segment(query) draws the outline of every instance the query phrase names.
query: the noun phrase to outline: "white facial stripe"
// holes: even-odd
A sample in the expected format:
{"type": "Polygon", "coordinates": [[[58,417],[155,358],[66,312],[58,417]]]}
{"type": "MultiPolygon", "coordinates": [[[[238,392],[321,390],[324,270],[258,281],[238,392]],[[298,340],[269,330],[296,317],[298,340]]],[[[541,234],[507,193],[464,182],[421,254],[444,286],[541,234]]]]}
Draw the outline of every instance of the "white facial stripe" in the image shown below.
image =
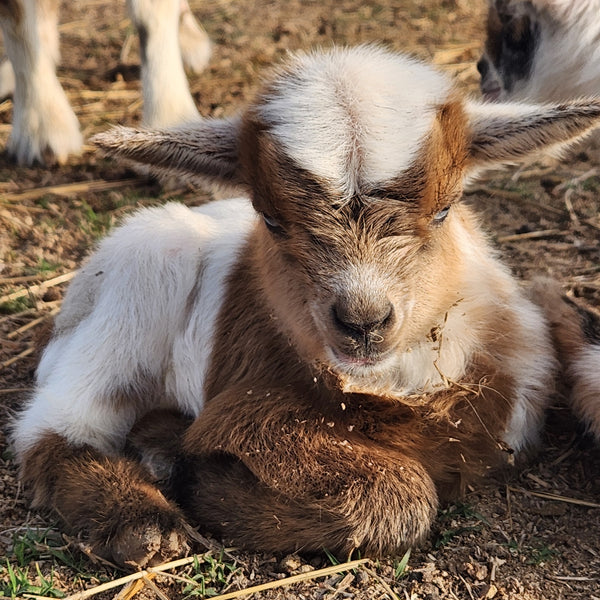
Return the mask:
{"type": "Polygon", "coordinates": [[[275,92],[261,108],[260,114],[289,156],[305,169],[328,181],[345,196],[354,194],[361,183],[378,184],[397,176],[411,164],[433,122],[438,106],[447,99],[451,87],[445,77],[415,60],[395,55],[375,46],[363,46],[359,52],[340,49],[330,53],[299,56],[291,70],[292,75],[279,80],[275,86],[275,92]]]}

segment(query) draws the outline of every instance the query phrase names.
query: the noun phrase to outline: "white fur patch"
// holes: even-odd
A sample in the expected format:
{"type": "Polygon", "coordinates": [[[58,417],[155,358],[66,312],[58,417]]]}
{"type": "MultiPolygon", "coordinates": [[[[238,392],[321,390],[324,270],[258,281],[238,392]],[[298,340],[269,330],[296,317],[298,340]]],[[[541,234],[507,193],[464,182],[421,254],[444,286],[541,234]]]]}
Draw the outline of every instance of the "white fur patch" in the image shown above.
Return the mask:
{"type": "Polygon", "coordinates": [[[410,165],[432,125],[438,106],[446,100],[451,86],[442,74],[414,59],[391,53],[374,46],[363,46],[357,49],[337,49],[328,52],[298,55],[286,75],[276,80],[274,92],[260,109],[260,114],[290,157],[303,168],[326,180],[345,198],[354,194],[362,184],[378,184],[397,176],[410,165]]]}
{"type": "Polygon", "coordinates": [[[255,220],[255,214],[248,200],[238,199],[211,203],[193,210],[177,203],[140,211],[103,241],[98,250],[79,273],[67,295],[57,327],[59,332],[45,351],[39,367],[36,394],[15,423],[14,440],[17,453],[21,454],[47,432],[57,432],[74,444],[90,444],[105,452],[113,452],[121,446],[135,419],[151,408],[176,403],[188,414],[197,414],[202,407],[204,374],[211,350],[214,324],[224,297],[224,281],[255,220]],[[163,390],[154,395],[148,389],[165,381],[163,390]],[[92,290],[92,296],[80,293],[86,289],[92,290]]]}
{"type": "Polygon", "coordinates": [[[554,378],[557,368],[557,362],[554,356],[551,342],[544,318],[539,308],[524,298],[514,298],[514,304],[516,321],[513,325],[519,332],[518,342],[523,344],[523,348],[515,348],[513,354],[506,359],[511,374],[515,380],[515,395],[513,412],[503,438],[507,445],[515,451],[538,442],[544,415],[544,411],[548,404],[549,397],[554,387],[554,378]]]}

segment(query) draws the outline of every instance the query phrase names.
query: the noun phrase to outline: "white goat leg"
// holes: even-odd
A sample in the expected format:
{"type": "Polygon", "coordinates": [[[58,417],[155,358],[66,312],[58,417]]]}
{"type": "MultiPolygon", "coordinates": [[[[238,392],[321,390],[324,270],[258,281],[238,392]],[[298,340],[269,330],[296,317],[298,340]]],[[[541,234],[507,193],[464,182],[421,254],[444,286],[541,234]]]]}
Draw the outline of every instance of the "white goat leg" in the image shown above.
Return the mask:
{"type": "Polygon", "coordinates": [[[130,16],[138,32],[140,40],[141,70],[144,101],[143,120],[146,125],[154,127],[163,127],[198,119],[199,115],[189,90],[179,46],[179,0],[128,0],[127,4],[130,16]]]}
{"type": "Polygon", "coordinates": [[[181,0],[180,5],[179,38],[180,50],[184,64],[187,68],[196,73],[202,72],[207,65],[209,61],[211,53],[211,46],[210,39],[201,24],[197,21],[192,13],[187,0],[181,0]]]}
{"type": "Polygon", "coordinates": [[[44,163],[55,162],[63,163],[70,154],[80,152],[82,139],[77,119],[56,76],[55,70],[59,57],[57,21],[58,17],[57,0],[16,0],[1,8],[2,24],[7,54],[14,70],[15,82],[13,127],[8,144],[8,152],[21,164],[33,164],[36,160],[44,163]]]}

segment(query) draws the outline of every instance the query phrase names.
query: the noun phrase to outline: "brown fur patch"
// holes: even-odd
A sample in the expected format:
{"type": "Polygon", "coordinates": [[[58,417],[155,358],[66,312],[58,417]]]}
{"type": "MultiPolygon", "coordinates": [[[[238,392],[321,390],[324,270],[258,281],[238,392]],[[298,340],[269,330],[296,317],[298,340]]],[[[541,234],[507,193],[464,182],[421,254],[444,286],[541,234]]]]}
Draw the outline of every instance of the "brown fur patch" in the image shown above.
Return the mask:
{"type": "Polygon", "coordinates": [[[58,434],[47,434],[25,454],[22,464],[23,479],[34,491],[34,505],[51,508],[72,531],[88,533],[88,540],[95,552],[118,563],[139,566],[160,562],[179,554],[187,549],[184,521],[180,512],[152,483],[147,473],[135,462],[125,458],[105,456],[88,446],[75,448],[58,434]]]}
{"type": "Polygon", "coordinates": [[[462,101],[456,98],[439,107],[432,129],[420,153],[411,166],[404,173],[384,187],[370,190],[369,194],[410,204],[419,212],[418,227],[420,234],[425,235],[434,215],[460,198],[462,191],[462,178],[467,160],[468,142],[465,133],[467,129],[467,120],[462,101]]]}
{"type": "Polygon", "coordinates": [[[540,278],[531,283],[530,294],[532,299],[543,311],[550,325],[554,343],[558,353],[561,364],[568,365],[584,346],[586,342],[581,319],[576,307],[565,298],[558,283],[548,279],[540,278]]]}
{"type": "Polygon", "coordinates": [[[252,201],[256,210],[279,221],[284,228],[294,222],[282,212],[282,197],[291,202],[310,204],[316,203],[317,199],[324,198],[329,204],[336,199],[330,197],[326,183],[300,167],[277,145],[264,124],[259,120],[254,111],[249,110],[244,119],[239,141],[239,154],[244,173],[251,190],[252,201]]]}

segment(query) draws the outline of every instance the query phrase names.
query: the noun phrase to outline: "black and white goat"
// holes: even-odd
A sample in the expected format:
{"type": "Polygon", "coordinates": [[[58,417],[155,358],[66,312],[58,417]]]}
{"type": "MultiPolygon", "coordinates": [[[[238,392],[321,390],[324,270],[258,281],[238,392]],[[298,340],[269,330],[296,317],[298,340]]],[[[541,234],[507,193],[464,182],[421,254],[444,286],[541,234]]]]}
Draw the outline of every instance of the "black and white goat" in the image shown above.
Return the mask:
{"type": "Polygon", "coordinates": [[[600,0],[489,0],[489,7],[485,51],[478,64],[481,77],[481,91],[487,99],[514,100],[541,102],[558,102],[575,98],[600,94],[600,0]]]}
{"type": "Polygon", "coordinates": [[[118,129],[96,138],[98,145],[117,156],[243,188],[246,195],[192,209],[176,204],[141,210],[104,240],[73,281],[38,369],[36,391],[14,425],[14,443],[24,479],[34,493],[34,505],[52,508],[71,529],[85,532],[94,548],[116,561],[142,564],[176,554],[185,543],[185,520],[246,547],[275,551],[361,548],[368,553],[394,553],[419,542],[428,532],[440,498],[453,498],[465,485],[536,441],[553,384],[556,362],[548,321],[494,254],[471,209],[461,202],[464,178],[485,167],[522,158],[546,146],[560,147],[600,123],[600,99],[554,106],[480,103],[465,99],[440,73],[413,59],[370,46],[297,55],[267,81],[253,103],[236,118],[198,122],[163,131],[118,129]],[[171,477],[160,493],[144,465],[152,462],[153,444],[172,449],[171,477]],[[195,420],[185,432],[177,421],[152,412],[160,408],[173,408],[195,420]],[[140,418],[131,439],[142,459],[132,460],[125,449],[129,433],[140,418]]]}
{"type": "MultiPolygon", "coordinates": [[[[13,126],[8,145],[8,152],[21,164],[64,162],[69,155],[80,151],[83,143],[78,121],[56,76],[56,66],[59,61],[58,0],[0,0],[0,19],[8,60],[4,61],[0,69],[0,88],[5,96],[13,92],[14,103],[13,126]]],[[[210,52],[210,43],[206,34],[192,16],[187,0],[127,0],[128,9],[140,37],[142,83],[144,100],[143,123],[153,127],[165,127],[200,118],[189,90],[182,61],[198,72],[206,65],[210,52]]]]}

